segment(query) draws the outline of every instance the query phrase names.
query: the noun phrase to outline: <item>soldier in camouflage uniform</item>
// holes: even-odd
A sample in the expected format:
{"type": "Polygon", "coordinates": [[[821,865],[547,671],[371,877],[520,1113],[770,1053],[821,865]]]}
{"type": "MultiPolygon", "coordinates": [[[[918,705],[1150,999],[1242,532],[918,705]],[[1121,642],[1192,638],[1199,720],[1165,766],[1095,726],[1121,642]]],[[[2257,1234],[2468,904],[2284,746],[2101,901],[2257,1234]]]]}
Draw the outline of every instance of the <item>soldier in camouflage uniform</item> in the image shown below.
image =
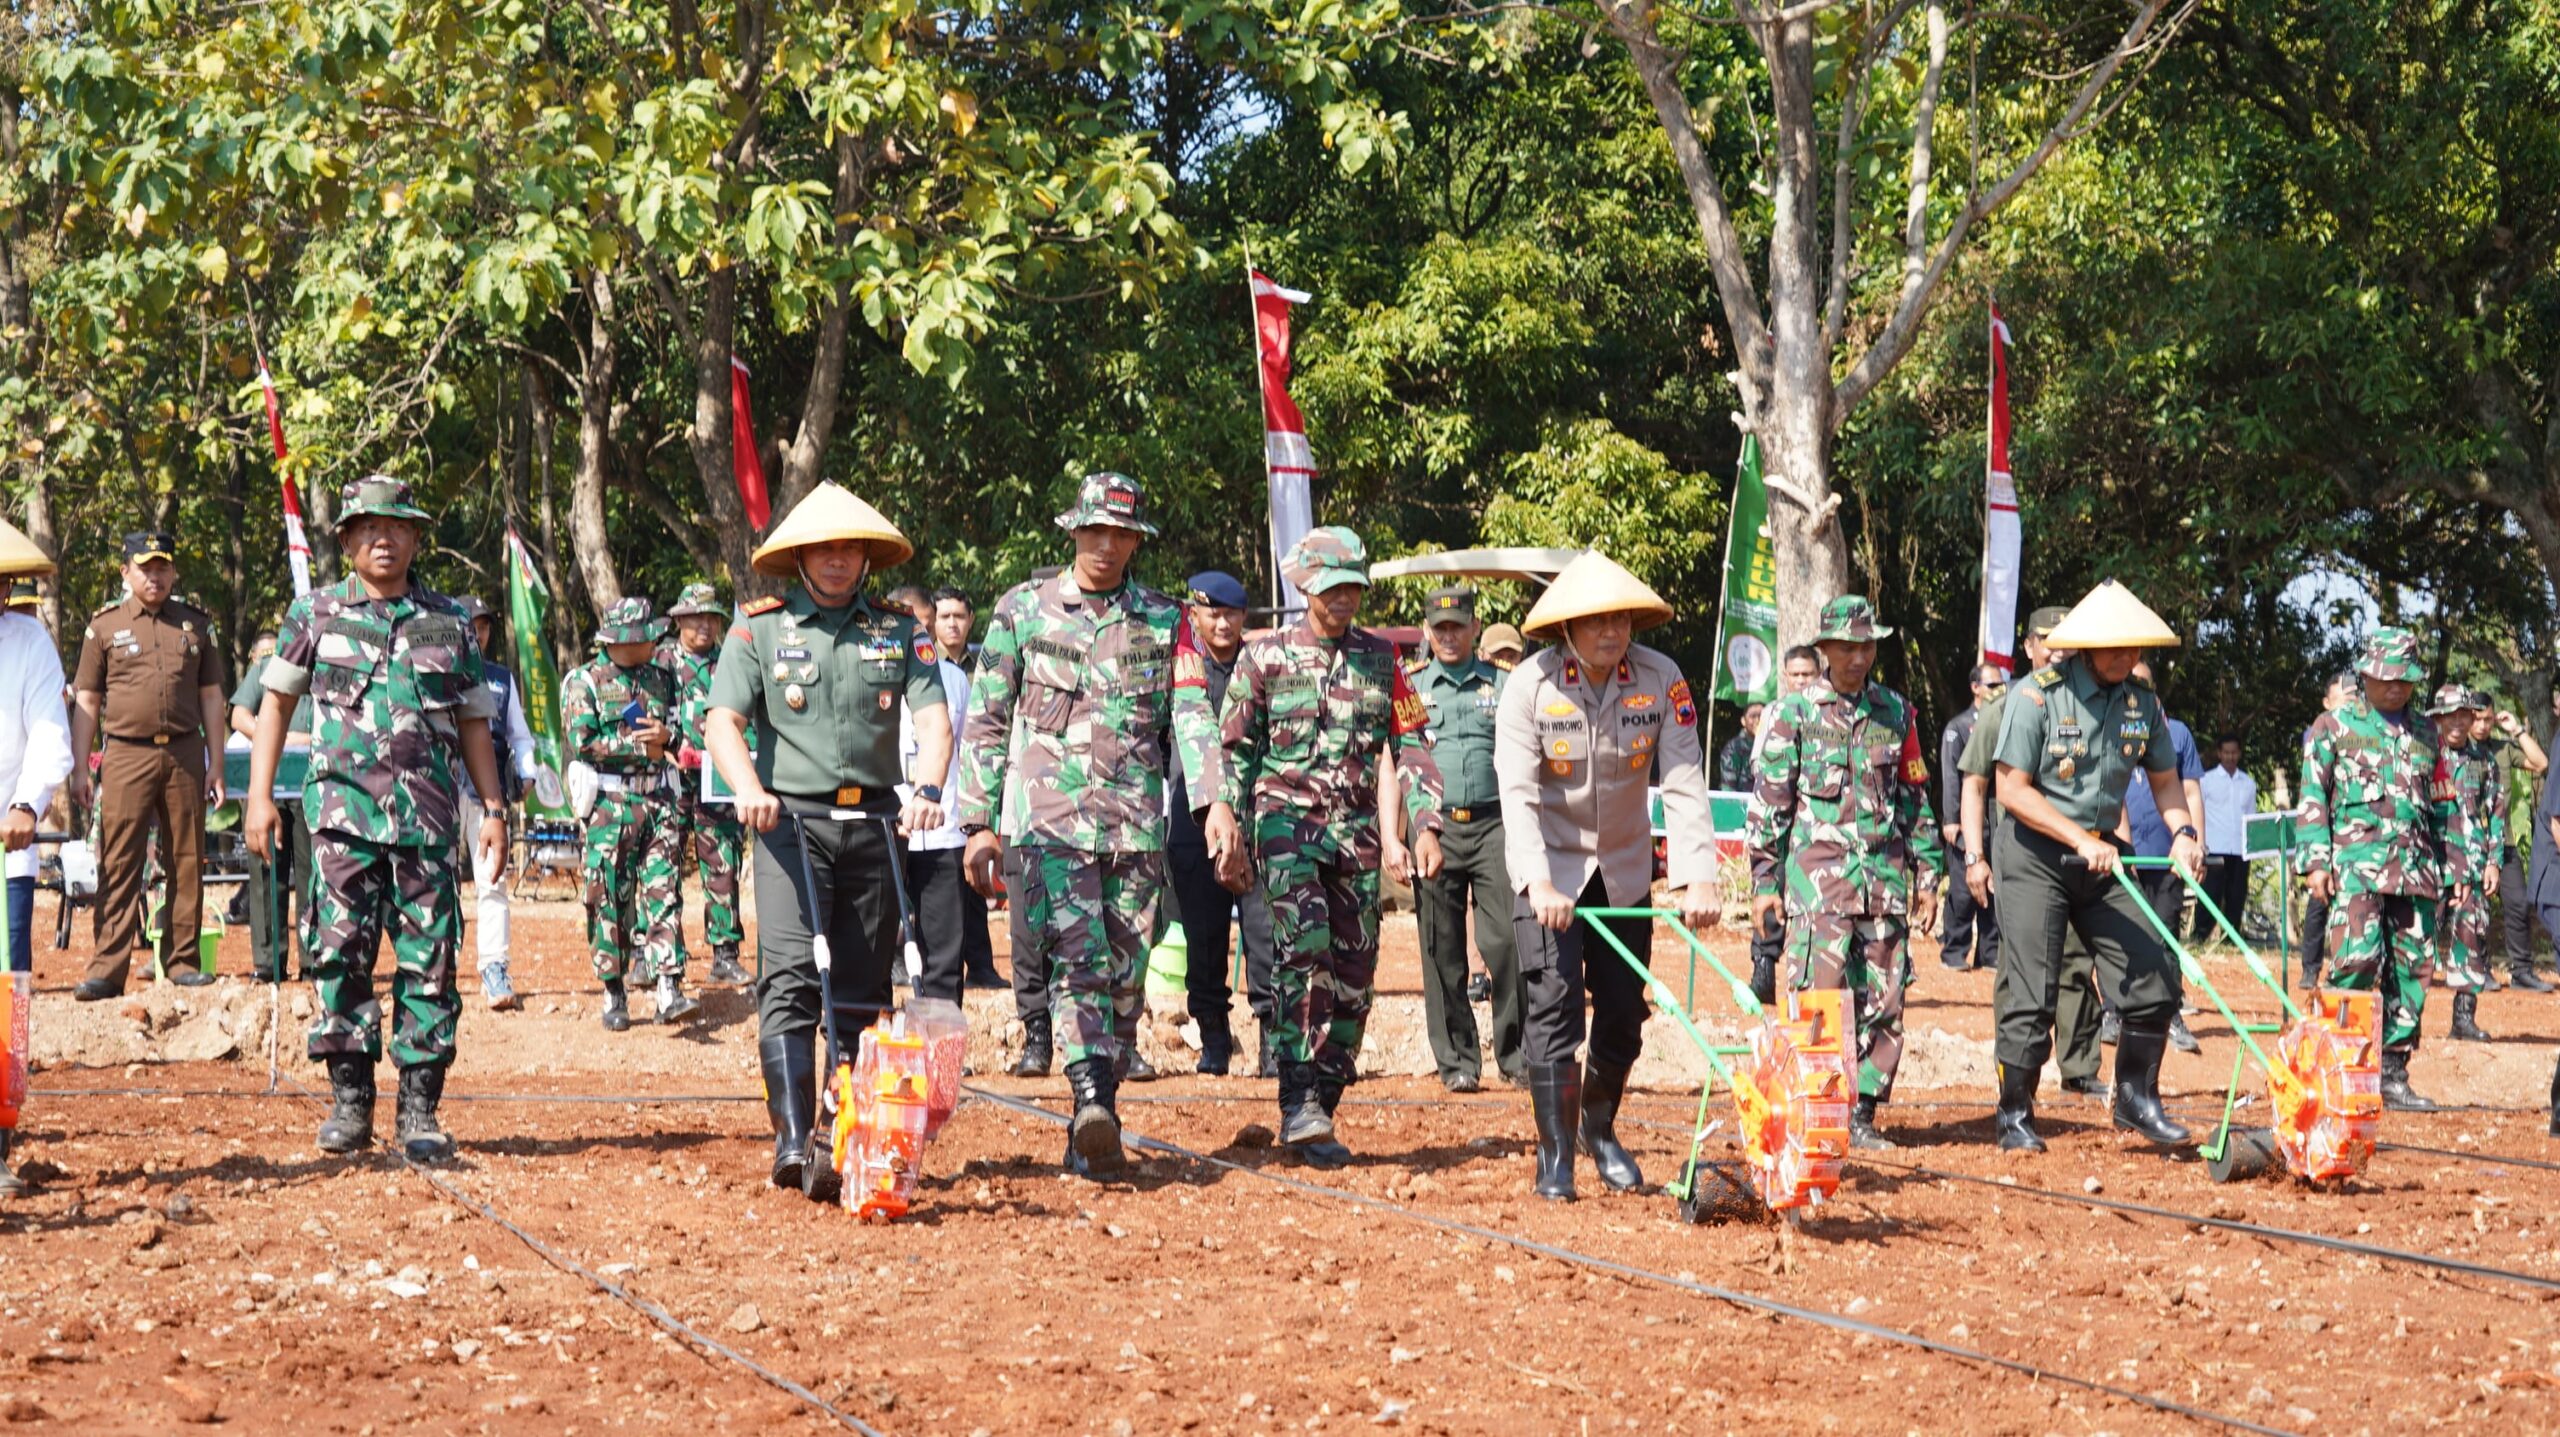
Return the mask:
{"type": "Polygon", "coordinates": [[[1282,1142],[1319,1166],[1339,1166],[1351,1156],[1335,1135],[1333,1117],[1343,1091],[1356,1078],[1356,1062],[1374,990],[1383,845],[1378,808],[1381,756],[1392,753],[1417,833],[1412,845],[1413,870],[1426,881],[1439,874],[1442,778],[1427,740],[1428,714],[1386,639],[1352,626],[1367,583],[1365,547],[1347,527],[1329,526],[1308,533],[1289,552],[1283,573],[1309,600],[1305,615],[1284,630],[1247,641],[1221,720],[1225,761],[1211,822],[1230,823],[1248,805],[1246,838],[1273,915],[1274,999],[1282,1142]]]}
{"type": "Polygon", "coordinates": [[[1879,641],[1892,635],[1864,596],[1843,595],[1823,606],[1816,643],[1824,657],[1827,676],[1777,702],[1764,719],[1747,828],[1757,928],[1765,929],[1783,909],[1787,925],[1785,980],[1793,989],[1850,987],[1855,1017],[1859,1092],[1850,1121],[1854,1147],[1892,1148],[1875,1126],[1876,1106],[1889,1100],[1901,1050],[1903,995],[1911,979],[1909,933],[1933,926],[1944,864],[1918,733],[1917,713],[1905,698],[1870,678],[1879,641]]]}
{"type": "Polygon", "coordinates": [[[1011,959],[1050,973],[1050,1022],[1063,1047],[1075,1108],[1065,1162],[1088,1179],[1125,1169],[1115,1095],[1141,999],[1139,968],[1156,934],[1166,887],[1166,783],[1178,762],[1190,793],[1212,793],[1216,759],[1205,677],[1180,604],[1130,579],[1127,568],[1143,540],[1154,536],[1136,480],[1100,472],[1084,479],[1075,505],[1055,520],[1074,540],[1075,560],[1055,577],[1018,584],[998,601],[987,625],[965,728],[956,818],[969,835],[963,864],[974,888],[993,897],[1006,844],[1019,848],[1015,893],[1032,946],[1011,959]]]}
{"type": "Polygon", "coordinates": [[[2423,973],[2431,963],[2444,879],[2444,839],[2434,800],[2437,754],[2433,735],[2409,707],[2422,670],[2415,636],[2402,628],[2382,628],[2369,635],[2357,670],[2363,691],[2314,723],[2306,735],[2295,863],[2311,896],[2328,900],[2328,968],[2331,987],[2380,991],[2383,1029],[2382,1091],[2387,1108],[2422,1111],[2434,1107],[2409,1084],[2408,1059],[2418,1046],[2424,1001],[2423,973]]]}
{"type": "Polygon", "coordinates": [[[2458,685],[2442,685],[2427,713],[2436,723],[2439,756],[2434,781],[2434,806],[2443,841],[2445,883],[2438,976],[2455,992],[2450,1037],[2465,1041],[2491,1041],[2475,1020],[2478,995],[2487,982],[2486,951],[2490,935],[2489,901],[2498,893],[2505,828],[2506,791],[2491,740],[2482,736],[2486,699],[2458,685]]]}
{"type": "Polygon", "coordinates": [[[657,984],[657,1019],[669,1024],[698,1010],[699,1004],[681,992],[684,963],[678,862],[683,831],[672,748],[677,702],[677,678],[653,656],[667,626],[647,599],[633,595],[610,606],[593,638],[602,652],[563,679],[564,745],[570,757],[596,770],[599,792],[584,822],[584,893],[591,959],[606,996],[601,1022],[610,1032],[628,1029],[626,975],[657,984]]]}
{"type": "Polygon", "coordinates": [[[336,529],[349,577],[296,599],[285,614],[276,657],[267,665],[247,802],[246,833],[253,851],[271,858],[279,822],[271,791],[294,707],[307,692],[316,706],[304,800],[315,862],[304,920],[306,962],[320,1010],[309,1037],[309,1054],[329,1069],[334,1105],[317,1138],[324,1152],[354,1152],[370,1142],[381,1019],[371,977],[386,932],[394,947],[392,1058],[400,1073],[396,1133],[411,1160],[434,1160],[453,1151],[436,1118],[461,1006],[456,981],[461,924],[456,857],[460,766],[486,805],[474,851],[489,852],[502,875],[509,840],[490,725],[496,702],[460,604],[413,582],[410,571],[429,516],[413,504],[406,483],[375,475],[345,486],[336,529]]]}
{"type": "Polygon", "coordinates": [[[700,771],[706,747],[704,721],[727,618],[711,583],[699,582],[686,586],[668,614],[676,629],[675,641],[661,646],[660,660],[678,679],[677,716],[680,807],[692,855],[706,896],[704,935],[714,954],[709,979],[717,984],[744,984],[749,976],[738,961],[744,933],[739,913],[739,877],[745,854],[745,829],[731,804],[704,802],[700,771]]]}

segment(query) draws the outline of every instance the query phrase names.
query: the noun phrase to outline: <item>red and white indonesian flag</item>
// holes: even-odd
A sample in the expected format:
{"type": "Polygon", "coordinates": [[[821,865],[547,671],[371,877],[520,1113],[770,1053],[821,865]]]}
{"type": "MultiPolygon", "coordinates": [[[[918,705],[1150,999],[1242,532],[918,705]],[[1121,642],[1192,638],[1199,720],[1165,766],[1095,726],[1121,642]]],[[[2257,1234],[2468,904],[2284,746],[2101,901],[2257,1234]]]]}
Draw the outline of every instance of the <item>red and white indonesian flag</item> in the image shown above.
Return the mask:
{"type": "MultiPolygon", "coordinates": [[[[1309,293],[1280,287],[1263,273],[1249,270],[1266,433],[1266,458],[1273,572],[1281,574],[1289,550],[1312,529],[1311,481],[1315,467],[1302,416],[1290,396],[1291,360],[1290,306],[1309,301],[1309,293]]],[[[1283,589],[1281,607],[1292,612],[1303,607],[1302,598],[1283,589]]]]}
{"type": "Polygon", "coordinates": [[[733,474],[745,514],[755,530],[760,533],[771,523],[766,479],[754,433],[747,366],[733,354],[731,359],[733,456],[733,474]]]}
{"type": "MultiPolygon", "coordinates": [[[[280,473],[279,478],[289,560],[297,596],[308,594],[310,587],[310,552],[297,486],[290,475],[280,473]]],[[[281,462],[287,457],[287,446],[281,421],[280,403],[269,371],[262,361],[258,371],[274,456],[281,462]]]]}
{"type": "Polygon", "coordinates": [[[2018,502],[2011,474],[2007,350],[2011,335],[1995,304],[1988,315],[1991,364],[1980,643],[1983,660],[2013,674],[2016,668],[2015,641],[2020,573],[2021,532],[2018,502]]]}

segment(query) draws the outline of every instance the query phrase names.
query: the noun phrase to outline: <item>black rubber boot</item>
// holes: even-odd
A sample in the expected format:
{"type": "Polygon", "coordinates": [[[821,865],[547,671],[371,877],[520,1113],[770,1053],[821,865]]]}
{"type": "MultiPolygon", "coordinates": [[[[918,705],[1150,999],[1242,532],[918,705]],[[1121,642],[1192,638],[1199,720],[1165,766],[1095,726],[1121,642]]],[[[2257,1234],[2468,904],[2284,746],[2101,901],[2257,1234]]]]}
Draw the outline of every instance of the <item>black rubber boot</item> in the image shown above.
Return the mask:
{"type": "Polygon", "coordinates": [[[2387,1111],[2434,1111],[2439,1106],[2416,1092],[2409,1083],[2408,1053],[2385,1051],[2381,1064],[2380,1089],[2387,1111]]]}
{"type": "Polygon", "coordinates": [[[1993,1118],[1997,1145],[2002,1151],[2044,1152],[2047,1147],[2033,1126],[2034,1100],[2039,1074],[2038,1068],[2032,1066],[1999,1064],[1999,1101],[1993,1118]]]}
{"type": "Polygon", "coordinates": [[[14,1130],[0,1129],[0,1198],[13,1198],[23,1196],[29,1191],[28,1185],[16,1172],[13,1161],[14,1130]]]}
{"type": "Polygon", "coordinates": [[[452,1137],[441,1128],[438,1115],[447,1069],[443,1064],[413,1066],[400,1070],[394,1134],[410,1162],[440,1162],[453,1156],[455,1145],[452,1137]]]}
{"type": "Polygon", "coordinates": [[[752,980],[739,960],[739,947],[735,944],[720,944],[715,947],[713,961],[707,980],[716,984],[743,986],[752,980]]]}
{"type": "Polygon", "coordinates": [[[1122,1038],[1117,1044],[1118,1054],[1115,1060],[1115,1074],[1119,1080],[1130,1082],[1154,1082],[1160,1075],[1158,1071],[1139,1049],[1134,1036],[1122,1038]]]}
{"type": "Polygon", "coordinates": [[[1278,1097],[1280,1112],[1279,1140],[1283,1145],[1294,1148],[1332,1139],[1332,1120],[1323,1108],[1316,1090],[1315,1072],[1311,1064],[1285,1061],[1279,1066],[1278,1097]]]}
{"type": "Polygon", "coordinates": [[[1762,951],[1755,943],[1749,987],[1756,999],[1765,1007],[1775,1005],[1776,963],[1774,954],[1762,951]]]}
{"type": "Polygon", "coordinates": [[[1200,1075],[1225,1076],[1230,1074],[1234,1050],[1234,1038],[1230,1025],[1223,1015],[1200,1018],[1201,1051],[1196,1070],[1200,1075]]]}
{"type": "Polygon", "coordinates": [[[1074,1105],[1065,1161],[1066,1169],[1080,1177],[1097,1181],[1120,1175],[1128,1168],[1116,1113],[1117,1078],[1111,1060],[1097,1057],[1069,1064],[1066,1070],[1074,1105]]]}
{"type": "Polygon", "coordinates": [[[1850,1144],[1855,1149],[1880,1151],[1895,1149],[1898,1145],[1883,1136],[1876,1126],[1876,1112],[1879,1102],[1876,1097],[1862,1096],[1854,1102],[1849,1127],[1850,1144]]]}
{"type": "Polygon", "coordinates": [[[1568,1202],[1575,1201],[1574,1176],[1576,1140],[1574,1128],[1582,1108],[1581,1073],[1577,1062],[1559,1065],[1529,1064],[1526,1083],[1531,1094],[1537,1137],[1536,1194],[1551,1201],[1568,1202]]]}
{"type": "Polygon", "coordinates": [[[2543,992],[2554,991],[2555,986],[2552,981],[2542,976],[2536,968],[2529,964],[2511,970],[2509,984],[2513,988],[2524,991],[2543,992]]]}
{"type": "Polygon", "coordinates": [[[2152,1142],[2167,1146],[2190,1141],[2190,1131],[2172,1120],[2162,1107],[2157,1088],[2158,1073],[2168,1040],[2166,1023],[2142,1027],[2127,1022],[2122,1028],[2117,1046],[2114,1089],[2111,1112],[2115,1127],[2134,1132],[2152,1142]]]}
{"type": "Polygon", "coordinates": [[[2552,1102],[2550,1126],[2550,1134],[2555,1137],[2560,1137],[2560,1063],[2556,1063],[2552,1082],[2551,1097],[2552,1102]]]}
{"type": "Polygon", "coordinates": [[[815,1057],[810,1034],[766,1035],[759,1043],[759,1057],[774,1140],[771,1182],[776,1189],[802,1189],[804,1171],[810,1156],[809,1146],[815,1108],[815,1057]]]}
{"type": "Polygon", "coordinates": [[[1051,1028],[1048,1014],[1024,1019],[1025,1035],[1022,1051],[1008,1072],[1012,1076],[1022,1078],[1045,1077],[1049,1072],[1053,1058],[1051,1028]]]}
{"type": "Polygon", "coordinates": [[[606,1030],[619,1033],[627,1030],[630,1026],[626,985],[622,979],[609,979],[604,982],[605,1002],[601,1017],[601,1024],[606,1030]]]}
{"type": "Polygon", "coordinates": [[[371,1144],[373,1129],[373,1108],[376,1096],[374,1060],[365,1054],[332,1054],[326,1061],[332,1092],[332,1110],[317,1134],[317,1146],[324,1152],[343,1154],[360,1151],[371,1144]]]}
{"type": "Polygon", "coordinates": [[[2489,1043],[2493,1037],[2478,1026],[2476,1020],[2477,992],[2465,991],[2456,994],[2453,999],[2450,1035],[2454,1040],[2489,1043]]]}
{"type": "Polygon", "coordinates": [[[1330,1127],[1329,1136],[1297,1146],[1296,1150],[1299,1156],[1310,1165],[1322,1169],[1339,1169],[1352,1161],[1353,1153],[1340,1139],[1338,1126],[1334,1120],[1346,1086],[1344,1080],[1320,1075],[1314,1079],[1315,1098],[1330,1127]]]}
{"type": "Polygon", "coordinates": [[[1595,1169],[1605,1186],[1613,1191],[1634,1191],[1644,1183],[1636,1162],[1619,1141],[1614,1126],[1627,1081],[1627,1070],[1590,1066],[1584,1074],[1581,1083],[1577,1137],[1579,1150],[1593,1158],[1595,1169]]]}

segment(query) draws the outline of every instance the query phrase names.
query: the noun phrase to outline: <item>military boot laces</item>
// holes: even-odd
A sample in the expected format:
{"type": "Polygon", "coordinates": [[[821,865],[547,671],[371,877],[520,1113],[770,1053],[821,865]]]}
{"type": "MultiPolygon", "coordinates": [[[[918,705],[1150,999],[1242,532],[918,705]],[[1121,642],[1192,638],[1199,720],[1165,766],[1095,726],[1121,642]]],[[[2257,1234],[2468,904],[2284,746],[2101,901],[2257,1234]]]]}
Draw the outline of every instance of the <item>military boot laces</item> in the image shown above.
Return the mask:
{"type": "Polygon", "coordinates": [[[699,1011],[701,1006],[698,1001],[682,992],[680,979],[672,974],[664,974],[659,978],[656,988],[657,1021],[663,1025],[679,1022],[699,1011]]]}
{"type": "Polygon", "coordinates": [[[1898,1145],[1883,1135],[1875,1124],[1879,1099],[1861,1095],[1853,1105],[1849,1129],[1851,1146],[1857,1149],[1875,1151],[1894,1150],[1898,1145]]]}
{"type": "Polygon", "coordinates": [[[1096,1057],[1069,1064],[1067,1072],[1074,1104],[1067,1145],[1066,1167],[1077,1176],[1098,1181],[1122,1175],[1128,1166],[1116,1112],[1117,1079],[1111,1059],[1096,1057]]]}
{"type": "Polygon", "coordinates": [[[316,1141],[322,1151],[339,1154],[358,1152],[370,1144],[373,1133],[373,1108],[376,1095],[373,1059],[364,1054],[339,1054],[327,1059],[332,1095],[332,1110],[321,1126],[316,1141]]]}
{"type": "Polygon", "coordinates": [[[626,985],[622,979],[611,979],[604,982],[605,1001],[601,1016],[601,1025],[608,1031],[620,1033],[630,1027],[626,985]]]}
{"type": "Polygon", "coordinates": [[[407,1068],[400,1071],[395,1134],[408,1160],[415,1162],[436,1162],[452,1157],[455,1142],[441,1127],[437,1117],[447,1069],[440,1065],[407,1068]]]}
{"type": "Polygon", "coordinates": [[[1607,1188],[1621,1192],[1637,1190],[1644,1182],[1637,1164],[1616,1136],[1614,1122],[1623,1098],[1628,1072],[1595,1066],[1586,1068],[1581,1085],[1577,1139],[1580,1150],[1593,1158],[1596,1171],[1607,1188]]]}

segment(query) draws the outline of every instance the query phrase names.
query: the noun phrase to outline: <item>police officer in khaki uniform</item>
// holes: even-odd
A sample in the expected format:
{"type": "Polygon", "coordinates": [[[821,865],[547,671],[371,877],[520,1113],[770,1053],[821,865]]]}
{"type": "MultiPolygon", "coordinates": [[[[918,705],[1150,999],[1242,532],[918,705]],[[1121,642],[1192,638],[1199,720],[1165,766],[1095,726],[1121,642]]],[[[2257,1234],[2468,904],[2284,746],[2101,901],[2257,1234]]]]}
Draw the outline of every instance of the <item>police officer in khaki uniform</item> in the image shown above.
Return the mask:
{"type": "Polygon", "coordinates": [[[223,666],[209,615],[170,596],[176,579],[173,535],[154,530],[127,535],[123,546],[126,599],[93,615],[86,628],[72,686],[75,705],[70,721],[74,764],[69,787],[75,803],[91,798],[87,759],[93,741],[102,736],[99,886],[94,917],[95,955],[74,997],[92,1002],[119,996],[139,949],[143,867],[155,828],[171,893],[166,928],[172,980],[189,986],[209,980],[190,962],[202,918],[202,846],[207,803],[219,794],[220,770],[207,764],[208,750],[218,753],[227,715],[223,666]]]}
{"type": "Polygon", "coordinates": [[[711,759],[736,798],[739,817],[759,835],[754,862],[759,964],[756,982],[762,1071],[776,1142],[771,1182],[831,1202],[838,1187],[818,1121],[820,1085],[837,1055],[821,1066],[814,1039],[823,1022],[849,1062],[859,1034],[890,1007],[899,915],[890,826],[917,832],[944,826],[944,797],[937,783],[918,783],[902,806],[899,702],[909,706],[918,737],[917,775],[947,774],[954,742],[931,640],[907,611],[875,605],[860,592],[868,573],[911,558],[913,547],[886,518],[837,484],[821,483],[775,527],[751,559],[758,574],[799,581],[786,596],[750,601],[730,629],[712,686],[705,729],[711,759]],[[835,1010],[822,1016],[822,992],[835,1010]]]}
{"type": "Polygon", "coordinates": [[[1442,773],[1443,866],[1438,876],[1414,882],[1423,970],[1426,1030],[1443,1086],[1453,1093],[1475,1093],[1481,1087],[1482,1047],[1468,993],[1467,914],[1472,900],[1476,939],[1489,980],[1497,1068],[1509,1082],[1525,1083],[1521,985],[1511,920],[1512,888],[1505,864],[1505,836],[1493,761],[1495,714],[1504,673],[1474,654],[1478,628],[1473,590],[1454,587],[1433,591],[1424,602],[1430,655],[1409,666],[1408,677],[1429,713],[1432,747],[1442,773]]]}
{"type": "MultiPolygon", "coordinates": [[[[1552,1200],[1572,1201],[1575,1148],[1588,1152],[1607,1187],[1624,1192],[1642,1185],[1641,1173],[1613,1132],[1628,1073],[1640,1053],[1647,998],[1642,979],[1576,913],[1577,907],[1650,907],[1653,849],[1647,787],[1659,778],[1668,829],[1668,880],[1685,923],[1696,929],[1714,920],[1718,908],[1697,707],[1677,666],[1665,654],[1631,642],[1633,631],[1669,622],[1671,606],[1627,571],[1595,550],[1572,561],[1538,601],[1524,625],[1528,635],[1550,645],[1524,660],[1505,682],[1497,710],[1495,757],[1526,1009],[1525,1058],[1537,1129],[1537,1192],[1552,1200]],[[1576,1059],[1584,1037],[1588,993],[1590,1049],[1587,1068],[1576,1059]]],[[[1648,957],[1652,925],[1645,919],[1611,919],[1607,924],[1632,955],[1648,957]]]]}
{"type": "Polygon", "coordinates": [[[1992,846],[2003,938],[1994,998],[2000,1099],[1994,1123],[2001,1148],[2039,1152],[2045,1146],[2032,1127],[2035,1087],[2051,1041],[2066,932],[2076,932],[2094,956],[2100,981],[2115,993],[2122,1021],[2111,1110],[2115,1124],[2162,1145],[2185,1142],[2190,1134],[2162,1110],[2157,1077],[2180,990],[2170,951],[2114,874],[2123,850],[2113,835],[2128,785],[2143,774],[2173,836],[2171,858],[2191,875],[2202,865],[2203,848],[2179,780],[2177,759],[2156,693],[2133,672],[2144,647],[2178,645],[2176,632],[2118,583],[2103,581],[2052,630],[2048,642],[2072,656],[2036,672],[2012,690],[2001,718],[1994,791],[2006,817],[1992,846]]]}

